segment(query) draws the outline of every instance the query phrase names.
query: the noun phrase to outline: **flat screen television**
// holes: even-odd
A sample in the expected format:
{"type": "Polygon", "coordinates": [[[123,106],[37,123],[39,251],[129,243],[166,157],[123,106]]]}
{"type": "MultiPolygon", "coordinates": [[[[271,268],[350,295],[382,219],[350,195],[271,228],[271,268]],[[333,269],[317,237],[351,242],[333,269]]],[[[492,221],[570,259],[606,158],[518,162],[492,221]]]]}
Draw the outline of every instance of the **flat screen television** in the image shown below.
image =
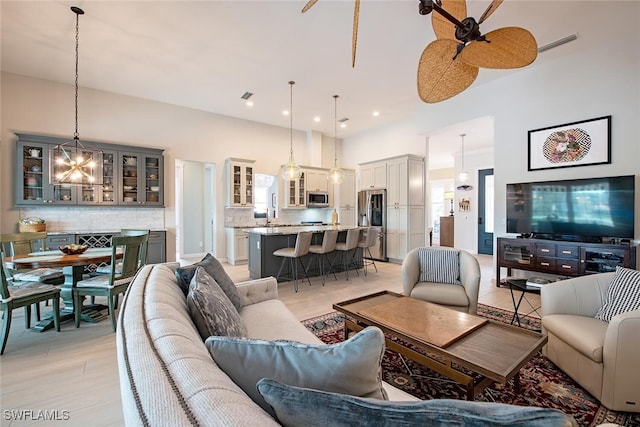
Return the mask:
{"type": "Polygon", "coordinates": [[[600,241],[605,238],[633,239],[635,235],[634,224],[635,176],[624,176],[507,184],[507,232],[533,237],[559,240],[600,241]]]}

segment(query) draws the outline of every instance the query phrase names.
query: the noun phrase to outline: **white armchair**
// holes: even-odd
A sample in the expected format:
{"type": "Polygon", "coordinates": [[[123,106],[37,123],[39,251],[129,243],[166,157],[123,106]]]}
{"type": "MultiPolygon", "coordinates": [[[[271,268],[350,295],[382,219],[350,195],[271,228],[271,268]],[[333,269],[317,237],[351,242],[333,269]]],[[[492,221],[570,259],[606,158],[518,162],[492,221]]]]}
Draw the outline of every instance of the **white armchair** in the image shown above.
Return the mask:
{"type": "MultiPolygon", "coordinates": [[[[471,254],[465,250],[446,247],[425,247],[411,250],[404,259],[401,272],[403,291],[404,295],[434,303],[459,311],[476,314],[481,274],[478,260],[471,254]],[[449,283],[420,281],[421,271],[420,251],[427,251],[436,254],[440,251],[458,251],[458,265],[450,267],[458,272],[458,279],[461,285],[453,285],[449,283]]],[[[425,269],[433,266],[424,266],[425,269]]],[[[442,264],[438,267],[442,269],[442,264]]]]}
{"type": "Polygon", "coordinates": [[[578,277],[549,284],[542,287],[541,292],[542,320],[542,332],[548,336],[548,342],[542,352],[553,362],[601,402],[607,408],[617,411],[640,412],[640,373],[638,362],[640,358],[640,309],[616,315],[607,323],[594,317],[604,302],[610,285],[615,273],[604,273],[578,277]]]}

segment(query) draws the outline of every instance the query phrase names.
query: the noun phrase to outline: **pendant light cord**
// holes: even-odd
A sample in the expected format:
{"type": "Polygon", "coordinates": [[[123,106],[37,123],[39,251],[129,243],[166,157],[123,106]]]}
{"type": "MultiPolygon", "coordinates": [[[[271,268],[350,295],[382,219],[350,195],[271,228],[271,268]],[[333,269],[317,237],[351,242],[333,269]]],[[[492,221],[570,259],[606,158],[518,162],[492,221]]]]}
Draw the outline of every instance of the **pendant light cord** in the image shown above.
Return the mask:
{"type": "Polygon", "coordinates": [[[337,101],[338,95],[334,95],[334,115],[335,119],[334,124],[334,165],[337,169],[337,115],[337,101]]]}
{"type": "Polygon", "coordinates": [[[292,146],[293,142],[293,94],[292,96],[293,89],[293,85],[296,83],[293,81],[289,81],[290,87],[290,114],[289,112],[290,118],[290,158],[293,158],[293,150],[292,146]]]}
{"type": "Polygon", "coordinates": [[[465,168],[464,167],[464,137],[467,135],[465,134],[460,134],[462,141],[461,140],[462,156],[462,170],[464,173],[465,168]]]}
{"type": "Polygon", "coordinates": [[[78,124],[78,98],[79,76],[79,16],[85,12],[81,9],[75,6],[70,8],[76,15],[76,24],[75,47],[75,124],[74,139],[76,142],[76,144],[79,139],[78,124]]]}

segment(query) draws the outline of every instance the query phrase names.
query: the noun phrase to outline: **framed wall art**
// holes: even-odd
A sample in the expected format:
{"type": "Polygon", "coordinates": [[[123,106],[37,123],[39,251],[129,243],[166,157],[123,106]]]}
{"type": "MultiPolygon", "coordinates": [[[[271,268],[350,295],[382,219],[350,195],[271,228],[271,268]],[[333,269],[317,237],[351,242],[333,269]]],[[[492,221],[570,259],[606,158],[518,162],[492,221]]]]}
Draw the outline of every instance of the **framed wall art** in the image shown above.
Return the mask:
{"type": "Polygon", "coordinates": [[[611,164],[611,115],[596,118],[528,131],[528,171],[558,168],[603,164],[611,164]]]}

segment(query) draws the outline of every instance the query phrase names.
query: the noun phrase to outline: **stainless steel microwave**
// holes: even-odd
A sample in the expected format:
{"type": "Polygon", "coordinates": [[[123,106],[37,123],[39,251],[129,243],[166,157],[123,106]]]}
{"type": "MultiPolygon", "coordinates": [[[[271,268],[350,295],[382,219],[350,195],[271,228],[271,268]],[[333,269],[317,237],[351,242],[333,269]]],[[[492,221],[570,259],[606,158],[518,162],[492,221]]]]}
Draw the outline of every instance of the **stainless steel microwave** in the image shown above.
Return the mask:
{"type": "Polygon", "coordinates": [[[306,203],[307,207],[329,207],[329,196],[328,192],[309,191],[305,194],[307,194],[306,203]]]}

